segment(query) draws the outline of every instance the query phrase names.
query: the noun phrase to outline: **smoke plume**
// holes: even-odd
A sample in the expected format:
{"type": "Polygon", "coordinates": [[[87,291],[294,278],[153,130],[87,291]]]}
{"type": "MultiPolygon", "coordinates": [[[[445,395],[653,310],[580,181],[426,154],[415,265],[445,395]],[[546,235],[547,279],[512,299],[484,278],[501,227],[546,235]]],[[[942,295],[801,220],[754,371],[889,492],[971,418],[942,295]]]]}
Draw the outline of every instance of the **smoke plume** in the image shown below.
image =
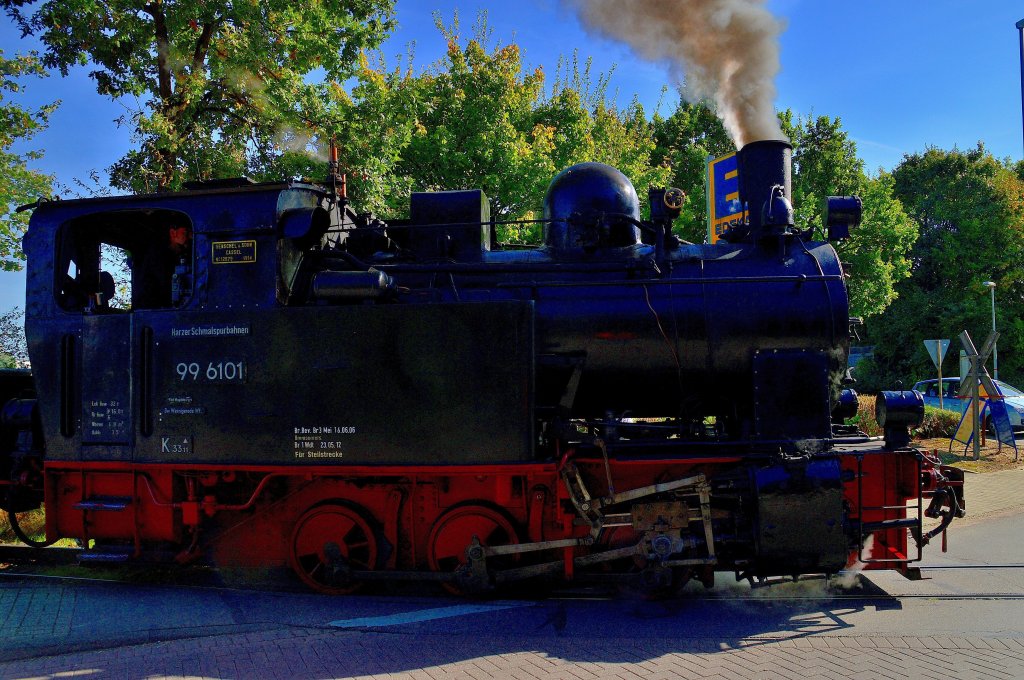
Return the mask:
{"type": "Polygon", "coordinates": [[[770,14],[762,0],[567,0],[577,11],[586,27],[603,35],[627,43],[641,58],[670,64],[674,76],[684,81],[683,95],[690,101],[712,100],[720,116],[738,148],[751,141],[784,138],[773,105],[776,92],[774,79],[780,68],[778,37],[784,29],[784,23],[770,14]]]}

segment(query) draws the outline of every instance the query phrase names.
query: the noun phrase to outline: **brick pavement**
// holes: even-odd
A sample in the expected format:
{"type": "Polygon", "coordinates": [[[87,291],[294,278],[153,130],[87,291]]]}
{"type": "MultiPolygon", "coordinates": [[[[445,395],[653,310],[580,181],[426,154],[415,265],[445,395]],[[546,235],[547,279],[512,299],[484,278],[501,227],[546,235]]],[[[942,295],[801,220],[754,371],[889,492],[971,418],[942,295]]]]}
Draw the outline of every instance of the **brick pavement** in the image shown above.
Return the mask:
{"type": "Polygon", "coordinates": [[[155,643],[122,648],[69,654],[0,664],[0,675],[5,678],[99,677],[132,680],[139,678],[381,678],[410,680],[560,679],[566,680],[692,678],[705,680],[841,678],[855,680],[934,678],[938,680],[979,678],[1012,680],[1024,677],[1024,639],[1010,638],[851,636],[755,637],[729,643],[703,638],[672,640],[601,639],[593,648],[555,638],[518,638],[503,640],[430,636],[382,635],[369,632],[284,629],[265,632],[155,643]]]}
{"type": "Polygon", "coordinates": [[[994,514],[1024,509],[1024,468],[979,474],[968,473],[965,477],[965,499],[967,506],[969,521],[994,514]]]}
{"type": "MultiPolygon", "coordinates": [[[[865,634],[852,627],[819,632],[795,631],[748,635],[729,639],[694,637],[586,639],[509,633],[503,638],[435,633],[424,635],[398,627],[378,630],[340,630],[318,625],[221,625],[230,619],[224,611],[214,611],[205,619],[192,619],[188,606],[159,608],[160,593],[143,593],[141,602],[119,602],[108,594],[101,598],[73,585],[40,588],[3,582],[0,586],[0,634],[7,659],[16,659],[20,644],[34,649],[33,658],[0,662],[0,678],[338,678],[379,678],[416,680],[509,678],[531,680],[554,678],[567,680],[693,678],[728,680],[751,678],[836,678],[873,680],[877,678],[1024,678],[1024,637],[993,632],[984,636],[935,637],[865,634]],[[105,637],[100,629],[120,613],[97,611],[90,644],[81,645],[83,625],[89,628],[89,611],[100,602],[124,607],[129,617],[156,608],[156,614],[132,637],[111,629],[105,637]],[[150,642],[176,627],[178,639],[150,642]],[[55,640],[50,646],[39,646],[39,639],[55,640]]],[[[1024,486],[1024,469],[966,476],[969,522],[1024,508],[1019,492],[1024,486]]]]}

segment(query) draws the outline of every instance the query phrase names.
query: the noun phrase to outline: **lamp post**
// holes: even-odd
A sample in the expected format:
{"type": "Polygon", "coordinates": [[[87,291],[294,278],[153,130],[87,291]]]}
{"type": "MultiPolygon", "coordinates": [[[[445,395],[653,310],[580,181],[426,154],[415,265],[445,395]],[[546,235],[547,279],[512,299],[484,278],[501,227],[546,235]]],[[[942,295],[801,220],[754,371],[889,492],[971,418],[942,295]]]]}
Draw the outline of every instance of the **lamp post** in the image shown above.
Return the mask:
{"type": "MultiPolygon", "coordinates": [[[[996,330],[995,293],[996,283],[993,281],[985,281],[982,285],[989,288],[991,295],[992,323],[992,330],[994,334],[996,330]]],[[[997,343],[993,345],[993,366],[994,378],[998,380],[998,356],[997,343]]]]}
{"type": "Polygon", "coordinates": [[[1021,76],[1022,106],[1022,120],[1024,120],[1024,18],[1015,24],[1019,32],[1020,46],[1021,76]]]}

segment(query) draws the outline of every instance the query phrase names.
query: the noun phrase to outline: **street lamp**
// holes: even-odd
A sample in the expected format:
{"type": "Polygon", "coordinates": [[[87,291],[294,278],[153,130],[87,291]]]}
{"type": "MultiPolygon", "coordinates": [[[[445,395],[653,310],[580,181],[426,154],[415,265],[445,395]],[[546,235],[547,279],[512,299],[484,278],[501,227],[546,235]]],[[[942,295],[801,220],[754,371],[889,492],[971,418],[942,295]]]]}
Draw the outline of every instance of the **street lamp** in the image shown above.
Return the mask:
{"type": "MultiPolygon", "coordinates": [[[[989,288],[991,295],[992,323],[992,330],[994,334],[996,330],[995,293],[996,283],[993,281],[985,281],[982,285],[989,288]]],[[[998,356],[997,343],[993,345],[993,366],[994,378],[998,380],[998,356]]]]}
{"type": "Polygon", "coordinates": [[[1022,118],[1024,118],[1024,18],[1015,24],[1019,32],[1020,42],[1021,79],[1022,99],[1022,118]]]}

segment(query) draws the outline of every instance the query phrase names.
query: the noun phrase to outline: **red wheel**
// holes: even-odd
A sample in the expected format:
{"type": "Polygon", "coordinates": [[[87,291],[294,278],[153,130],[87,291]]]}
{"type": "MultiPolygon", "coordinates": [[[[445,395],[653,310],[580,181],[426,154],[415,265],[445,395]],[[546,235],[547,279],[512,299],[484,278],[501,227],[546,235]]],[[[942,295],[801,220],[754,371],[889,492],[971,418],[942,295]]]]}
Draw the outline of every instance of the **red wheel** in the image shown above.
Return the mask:
{"type": "Polygon", "coordinates": [[[293,569],[302,581],[315,590],[330,594],[344,594],[354,591],[359,585],[351,582],[349,570],[369,570],[375,568],[377,562],[378,548],[376,536],[370,524],[358,509],[343,505],[330,504],[315,507],[306,512],[296,523],[291,540],[290,561],[293,569]]]}
{"type": "MultiPolygon", "coordinates": [[[[428,564],[432,570],[442,572],[453,572],[467,563],[466,550],[475,536],[482,545],[492,547],[519,543],[516,531],[509,520],[497,510],[481,505],[462,505],[449,510],[435,522],[428,539],[428,564]]],[[[499,569],[516,561],[515,555],[488,560],[488,564],[499,569]]],[[[445,583],[445,588],[456,593],[462,592],[457,586],[445,583]]]]}

